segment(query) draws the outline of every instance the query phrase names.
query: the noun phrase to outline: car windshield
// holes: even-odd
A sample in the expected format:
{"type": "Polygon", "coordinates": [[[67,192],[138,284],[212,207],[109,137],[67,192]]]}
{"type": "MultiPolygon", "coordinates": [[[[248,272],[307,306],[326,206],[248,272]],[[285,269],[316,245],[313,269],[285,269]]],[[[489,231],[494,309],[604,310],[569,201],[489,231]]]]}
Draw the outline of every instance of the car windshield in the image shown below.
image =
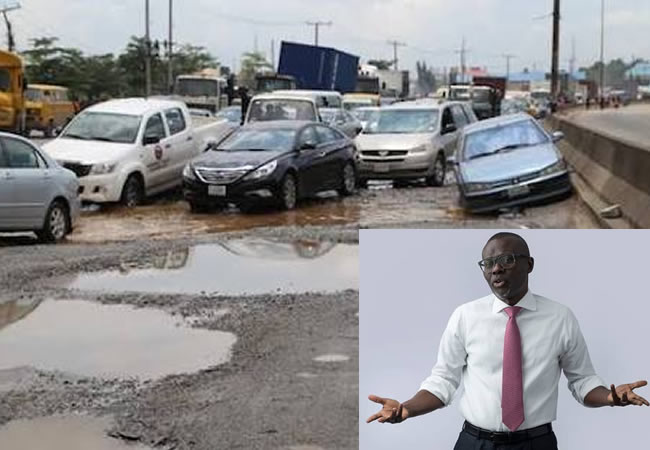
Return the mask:
{"type": "Polygon", "coordinates": [[[338,111],[334,110],[329,110],[320,108],[322,109],[319,110],[322,120],[325,122],[329,123],[333,122],[337,119],[337,115],[338,111]]]}
{"type": "Polygon", "coordinates": [[[177,80],[176,93],[183,96],[202,97],[214,97],[219,95],[219,83],[217,80],[209,79],[203,79],[199,78],[195,79],[191,78],[181,78],[177,80]]]}
{"type": "Polygon", "coordinates": [[[25,91],[25,96],[28,100],[33,101],[39,101],[42,99],[43,95],[42,91],[38,89],[31,88],[27,88],[25,91]]]}
{"type": "Polygon", "coordinates": [[[257,99],[252,102],[249,113],[248,122],[284,120],[298,120],[315,121],[317,120],[314,109],[313,104],[308,101],[303,100],[283,99],[279,100],[273,99],[257,99]]]}
{"type": "Polygon", "coordinates": [[[229,107],[224,109],[220,111],[216,115],[217,118],[224,118],[231,122],[240,122],[241,118],[241,108],[237,106],[235,107],[229,107]]]}
{"type": "Polygon", "coordinates": [[[356,99],[358,100],[350,101],[344,101],[343,106],[346,110],[351,111],[352,111],[358,108],[363,107],[372,106],[374,102],[370,99],[356,99]]]}
{"type": "Polygon", "coordinates": [[[432,109],[410,110],[404,109],[386,109],[377,111],[377,114],[371,116],[367,126],[363,133],[366,134],[409,134],[433,132],[436,128],[438,117],[438,109],[432,109]]]}
{"type": "Polygon", "coordinates": [[[472,100],[475,102],[489,102],[490,100],[490,89],[484,89],[476,88],[472,90],[472,100]]]}
{"type": "Polygon", "coordinates": [[[463,159],[468,160],[483,156],[487,156],[503,150],[508,150],[542,144],[549,142],[549,138],[543,133],[541,129],[530,120],[522,120],[502,126],[495,127],[484,130],[471,133],[466,136],[463,148],[463,159]]]}
{"type": "Polygon", "coordinates": [[[219,145],[218,151],[260,151],[267,150],[281,152],[292,150],[296,131],[292,129],[262,129],[264,130],[242,128],[231,135],[219,145]]]}
{"type": "Polygon", "coordinates": [[[352,113],[358,120],[363,121],[369,121],[372,116],[379,113],[377,109],[357,109],[352,111],[352,113]]]}
{"type": "Polygon", "coordinates": [[[449,95],[450,99],[455,100],[469,100],[470,96],[470,92],[469,87],[452,87],[449,95]]]}
{"type": "Polygon", "coordinates": [[[97,140],[120,143],[134,143],[137,137],[141,121],[141,116],[112,113],[90,112],[84,112],[76,117],[65,130],[61,136],[69,138],[89,140],[97,140]]]}

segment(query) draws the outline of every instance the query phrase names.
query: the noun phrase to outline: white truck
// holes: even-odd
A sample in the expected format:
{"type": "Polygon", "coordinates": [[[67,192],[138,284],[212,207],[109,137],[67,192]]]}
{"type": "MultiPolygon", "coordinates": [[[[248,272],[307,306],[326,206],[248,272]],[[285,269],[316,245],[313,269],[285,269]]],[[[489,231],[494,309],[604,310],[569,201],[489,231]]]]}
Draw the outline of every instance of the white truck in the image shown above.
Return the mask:
{"type": "Polygon", "coordinates": [[[226,92],[227,80],[220,73],[218,69],[204,69],[196,74],[185,74],[177,76],[175,85],[174,94],[177,99],[186,103],[191,108],[208,110],[213,113],[217,112],[228,105],[228,98],[226,92]]]}
{"type": "Polygon", "coordinates": [[[183,102],[157,99],[130,98],[112,100],[89,107],[75,117],[56,139],[43,145],[43,150],[65,167],[75,172],[80,182],[80,196],[82,201],[98,203],[120,202],[129,207],[138,205],[146,197],[176,187],[182,183],[182,171],[187,162],[206,149],[210,141],[219,140],[234,127],[224,120],[207,119],[203,125],[194,125],[201,118],[191,117],[187,107],[183,102]]]}

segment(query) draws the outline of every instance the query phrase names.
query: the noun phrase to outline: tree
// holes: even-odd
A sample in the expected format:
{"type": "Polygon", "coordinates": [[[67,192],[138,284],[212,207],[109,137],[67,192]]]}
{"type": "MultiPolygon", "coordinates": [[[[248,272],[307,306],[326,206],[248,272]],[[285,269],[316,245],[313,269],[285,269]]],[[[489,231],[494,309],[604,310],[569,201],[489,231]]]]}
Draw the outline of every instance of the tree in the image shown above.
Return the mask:
{"type": "Polygon", "coordinates": [[[377,69],[382,70],[389,70],[394,64],[394,62],[392,61],[380,59],[373,59],[368,61],[368,64],[377,67],[377,69]]]}
{"type": "Polygon", "coordinates": [[[248,52],[243,54],[241,64],[241,68],[238,79],[240,85],[251,89],[255,89],[255,75],[260,72],[266,70],[272,70],[273,66],[265,57],[261,52],[248,52]]]}
{"type": "MultiPolygon", "coordinates": [[[[604,68],[606,85],[614,87],[622,87],[625,83],[625,73],[641,60],[636,59],[629,64],[626,64],[621,58],[613,60],[606,64],[604,68]]],[[[601,64],[600,60],[589,67],[580,69],[586,73],[587,79],[599,83],[600,79],[601,64]]]]}
{"type": "Polygon", "coordinates": [[[416,64],[417,76],[417,83],[418,89],[421,94],[428,94],[432,92],[436,89],[436,81],[435,76],[431,68],[427,66],[426,62],[422,61],[423,62],[418,61],[416,64]]]}

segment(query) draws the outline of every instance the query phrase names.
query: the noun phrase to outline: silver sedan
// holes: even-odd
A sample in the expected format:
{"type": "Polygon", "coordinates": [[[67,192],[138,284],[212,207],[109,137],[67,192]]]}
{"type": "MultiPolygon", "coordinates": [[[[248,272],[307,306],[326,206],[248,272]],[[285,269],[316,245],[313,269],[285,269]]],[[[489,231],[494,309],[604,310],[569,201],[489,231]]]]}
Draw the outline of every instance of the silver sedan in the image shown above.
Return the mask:
{"type": "Polygon", "coordinates": [[[51,242],[60,241],[72,230],[80,212],[80,200],[78,196],[79,183],[75,174],[64,168],[28,140],[10,133],[0,133],[0,231],[6,232],[21,231],[35,231],[41,240],[51,242]]]}

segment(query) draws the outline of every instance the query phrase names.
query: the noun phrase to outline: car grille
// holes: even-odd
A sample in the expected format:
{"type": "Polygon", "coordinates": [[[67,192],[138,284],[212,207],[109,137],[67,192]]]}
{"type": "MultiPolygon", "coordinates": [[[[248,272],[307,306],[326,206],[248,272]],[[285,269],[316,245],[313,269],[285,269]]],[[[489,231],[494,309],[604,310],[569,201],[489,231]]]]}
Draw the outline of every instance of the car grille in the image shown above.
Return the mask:
{"type": "Polygon", "coordinates": [[[361,152],[362,156],[383,157],[394,157],[405,156],[408,154],[408,150],[368,150],[361,152]]]}
{"type": "Polygon", "coordinates": [[[228,184],[234,182],[243,176],[248,172],[248,169],[223,169],[201,168],[196,168],[196,172],[200,179],[205,182],[211,184],[228,184]]]}
{"type": "Polygon", "coordinates": [[[79,177],[83,177],[87,176],[90,172],[92,165],[86,165],[78,163],[66,162],[59,163],[65,168],[70,170],[75,173],[79,177]]]}

